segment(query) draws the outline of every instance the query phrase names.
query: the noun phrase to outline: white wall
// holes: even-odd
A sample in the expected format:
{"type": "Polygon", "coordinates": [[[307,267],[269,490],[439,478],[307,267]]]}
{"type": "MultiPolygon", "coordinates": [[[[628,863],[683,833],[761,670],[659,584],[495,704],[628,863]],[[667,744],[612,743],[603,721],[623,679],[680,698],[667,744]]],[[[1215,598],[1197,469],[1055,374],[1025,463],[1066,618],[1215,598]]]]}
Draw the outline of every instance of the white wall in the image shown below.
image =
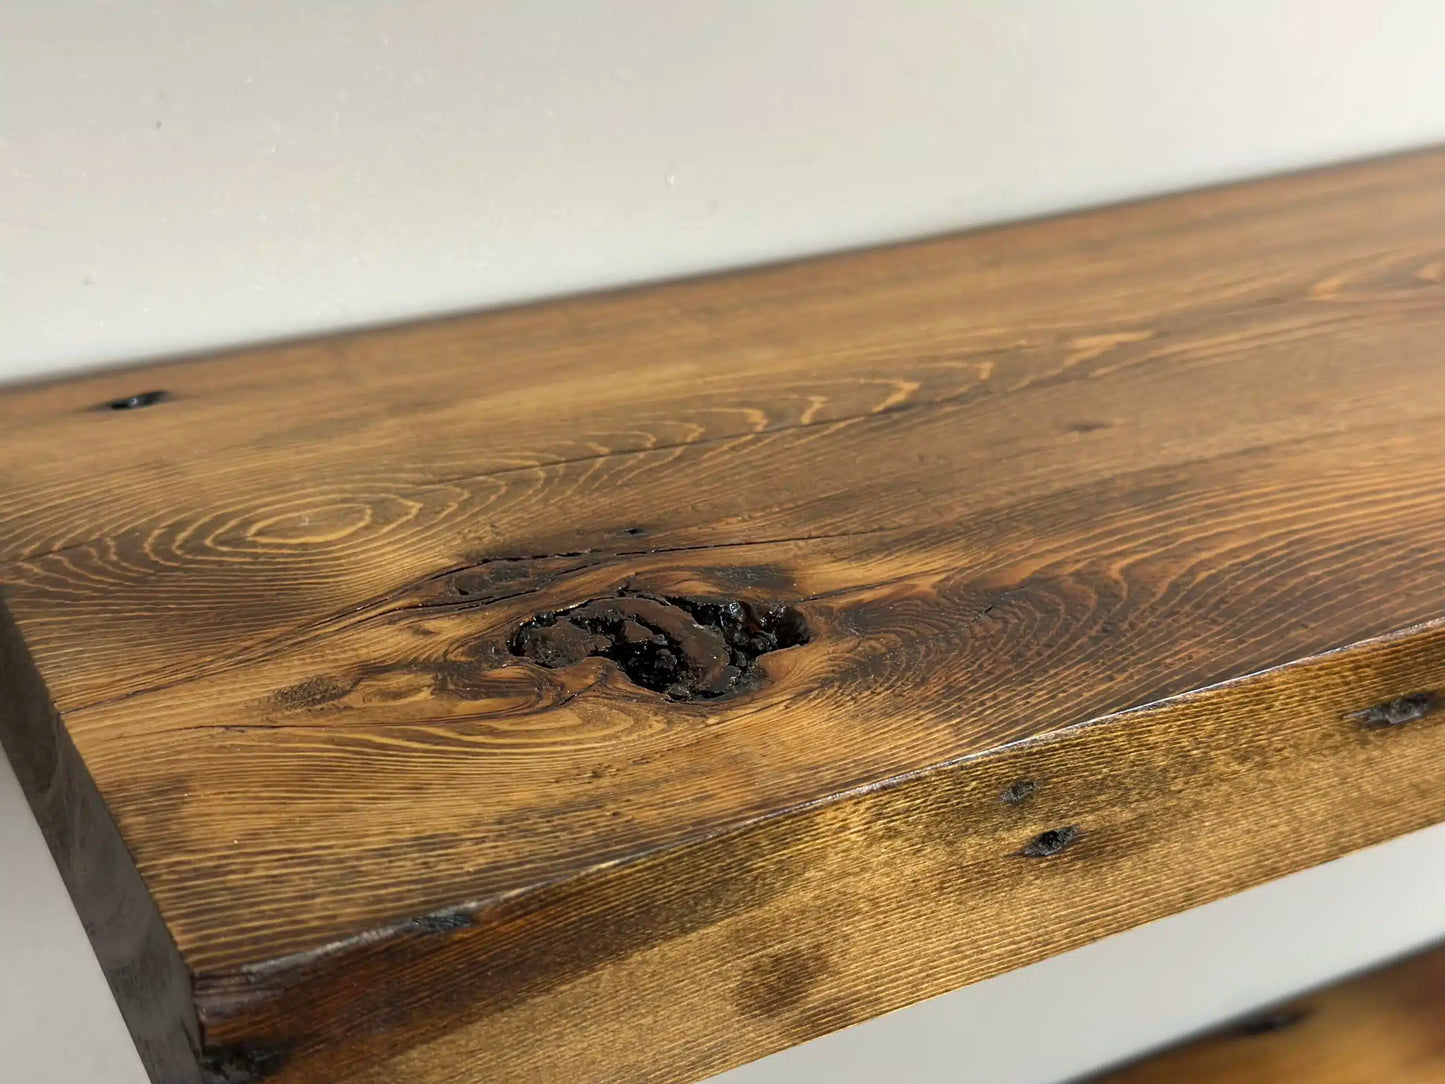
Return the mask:
{"type": "MultiPolygon", "coordinates": [[[[0,379],[684,273],[966,226],[1445,139],[1445,6],[1433,0],[1382,3],[1155,0],[892,2],[809,0],[655,2],[438,0],[405,3],[5,0],[0,3],[0,379]]],[[[1435,830],[981,985],[737,1072],[737,1084],[804,1079],[867,1079],[889,1066],[905,1079],[1005,1082],[1054,1079],[1445,932],[1445,831],[1435,830]]],[[[75,920],[5,771],[0,778],[0,1046],[25,1080],[140,1080],[75,920]]]]}
{"type": "Polygon", "coordinates": [[[0,4],[0,364],[12,375],[549,294],[948,229],[1445,138],[1445,6],[1435,1],[961,0],[768,0],[289,2],[7,0],[0,4]]]}

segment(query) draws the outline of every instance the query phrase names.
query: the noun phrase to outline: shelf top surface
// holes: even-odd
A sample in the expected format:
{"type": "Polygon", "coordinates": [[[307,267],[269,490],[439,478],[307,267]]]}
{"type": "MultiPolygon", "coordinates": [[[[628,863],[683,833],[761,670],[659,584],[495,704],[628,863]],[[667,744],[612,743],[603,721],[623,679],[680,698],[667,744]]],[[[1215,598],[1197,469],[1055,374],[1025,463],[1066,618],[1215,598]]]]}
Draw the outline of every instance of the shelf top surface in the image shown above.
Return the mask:
{"type": "Polygon", "coordinates": [[[235,973],[416,923],[437,925],[512,895],[905,775],[1439,616],[1445,584],[1445,368],[1445,152],[1429,152],[958,236],[736,274],[111,372],[0,393],[0,548],[6,604],[188,967],[197,975],[235,973]]]}

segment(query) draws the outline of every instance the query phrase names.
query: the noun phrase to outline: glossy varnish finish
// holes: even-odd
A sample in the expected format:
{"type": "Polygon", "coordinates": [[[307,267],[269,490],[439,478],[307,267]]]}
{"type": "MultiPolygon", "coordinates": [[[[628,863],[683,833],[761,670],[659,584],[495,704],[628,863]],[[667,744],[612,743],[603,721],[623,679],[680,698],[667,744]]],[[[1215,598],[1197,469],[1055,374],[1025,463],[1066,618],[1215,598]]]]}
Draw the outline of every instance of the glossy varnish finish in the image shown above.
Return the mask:
{"type": "MultiPolygon", "coordinates": [[[[152,1027],[222,1080],[692,1079],[859,1019],[1445,818],[1445,631],[1445,368],[1445,153],[1433,152],[833,259],[17,389],[0,396],[0,544],[15,666],[42,677],[52,738],[39,741],[7,685],[0,728],[66,869],[67,846],[135,859],[164,966],[189,975],[191,1018],[152,1027]],[[66,804],[41,801],[55,772],[86,782],[66,804]],[[118,828],[121,849],[69,830],[76,819],[118,828]]],[[[96,938],[111,920],[71,882],[96,938]]]]}
{"type": "Polygon", "coordinates": [[[1438,948],[1262,1012],[1195,1041],[1098,1078],[1094,1084],[1288,1084],[1305,1081],[1315,1084],[1436,1084],[1445,1078],[1445,948],[1438,948]]]}

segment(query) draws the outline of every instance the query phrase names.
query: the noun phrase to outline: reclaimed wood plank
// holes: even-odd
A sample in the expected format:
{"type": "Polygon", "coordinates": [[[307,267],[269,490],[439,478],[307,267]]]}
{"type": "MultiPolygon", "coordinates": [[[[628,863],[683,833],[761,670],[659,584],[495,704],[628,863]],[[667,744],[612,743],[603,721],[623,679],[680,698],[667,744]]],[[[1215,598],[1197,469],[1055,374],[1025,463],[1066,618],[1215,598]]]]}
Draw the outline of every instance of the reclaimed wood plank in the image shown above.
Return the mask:
{"type": "Polygon", "coordinates": [[[1444,818],[1445,499],[1445,152],[1433,151],[824,260],[113,372],[0,392],[0,550],[4,603],[0,731],[157,1079],[397,1080],[688,1079],[1444,818]],[[175,977],[176,996],[143,1006],[121,972],[143,965],[175,977]]]}

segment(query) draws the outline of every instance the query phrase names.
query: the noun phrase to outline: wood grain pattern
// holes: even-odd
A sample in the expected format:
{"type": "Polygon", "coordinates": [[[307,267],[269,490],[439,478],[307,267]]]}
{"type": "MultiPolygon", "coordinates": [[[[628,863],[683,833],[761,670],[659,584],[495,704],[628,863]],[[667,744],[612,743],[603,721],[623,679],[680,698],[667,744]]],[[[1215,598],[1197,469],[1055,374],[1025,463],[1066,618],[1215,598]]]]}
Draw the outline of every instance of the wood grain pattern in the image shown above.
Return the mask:
{"type": "MultiPolygon", "coordinates": [[[[1432,152],[826,260],[15,389],[0,396],[0,559],[16,645],[33,659],[69,742],[67,771],[89,779],[129,853],[190,980],[196,1034],[213,1078],[269,1073],[282,1080],[687,1079],[1445,817],[1437,705],[1445,680],[1438,620],[1445,616],[1445,368],[1445,152],[1432,152]]],[[[32,740],[1,716],[12,757],[32,740]]]]}
{"type": "Polygon", "coordinates": [[[1435,1084],[1445,1078],[1445,948],[1437,948],[1256,1014],[1208,1036],[1097,1078],[1094,1084],[1291,1084],[1300,1080],[1320,1084],[1435,1084]]]}

